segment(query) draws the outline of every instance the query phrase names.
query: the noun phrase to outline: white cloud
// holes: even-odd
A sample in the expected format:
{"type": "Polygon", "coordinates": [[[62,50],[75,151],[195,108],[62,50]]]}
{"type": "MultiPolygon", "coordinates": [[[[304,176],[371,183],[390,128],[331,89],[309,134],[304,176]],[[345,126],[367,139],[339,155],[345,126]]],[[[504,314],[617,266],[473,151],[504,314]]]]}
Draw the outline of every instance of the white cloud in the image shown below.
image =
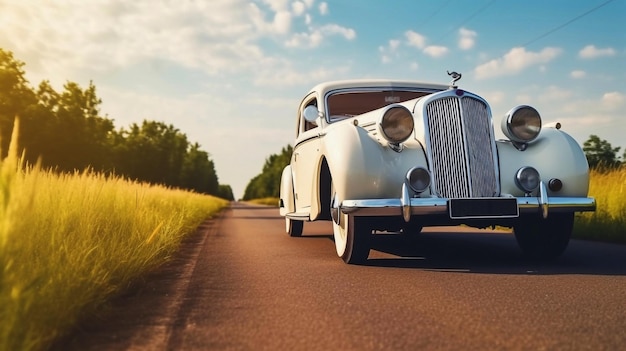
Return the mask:
{"type": "Polygon", "coordinates": [[[419,67],[419,64],[416,62],[411,62],[409,68],[412,71],[417,71],[419,67]]]}
{"type": "MultiPolygon", "coordinates": [[[[295,2],[284,0],[252,2],[245,0],[230,0],[194,1],[181,4],[164,1],[142,1],[105,0],[94,2],[45,2],[33,7],[31,2],[4,1],[0,7],[0,47],[13,51],[15,57],[27,63],[27,78],[35,85],[45,79],[50,80],[55,88],[60,88],[68,79],[83,85],[93,79],[99,87],[104,86],[103,77],[113,77],[116,82],[127,81],[121,76],[136,73],[140,82],[136,67],[159,65],[164,68],[154,71],[157,76],[175,67],[178,72],[192,70],[196,74],[225,79],[232,74],[257,82],[265,80],[255,75],[270,70],[280,71],[276,63],[282,53],[264,48],[261,39],[279,40],[291,47],[316,47],[332,36],[353,41],[357,35],[356,30],[334,23],[323,23],[311,28],[311,18],[307,11],[316,7],[315,0],[300,0],[295,2]],[[306,32],[291,35],[292,20],[297,14],[310,23],[306,32]]],[[[321,12],[329,11],[326,2],[320,4],[321,12]]],[[[139,86],[138,80],[128,86],[139,86]]]]}
{"type": "Polygon", "coordinates": [[[605,48],[603,49],[597,48],[593,45],[588,45],[579,51],[579,57],[585,59],[593,59],[601,57],[607,57],[614,56],[617,52],[612,48],[605,48]]]}
{"type": "Polygon", "coordinates": [[[575,70],[570,73],[570,77],[576,79],[581,79],[586,77],[586,72],[581,70],[575,70]]]}
{"type": "Polygon", "coordinates": [[[552,102],[563,102],[572,99],[573,93],[566,89],[560,87],[554,86],[548,86],[547,88],[543,89],[539,97],[538,101],[547,103],[552,102]]]}
{"type": "Polygon", "coordinates": [[[329,11],[328,8],[328,4],[325,2],[321,2],[319,6],[319,11],[321,15],[327,15],[329,11]]]}
{"type": "Polygon", "coordinates": [[[7,48],[12,48],[16,56],[27,62],[30,74],[40,72],[47,79],[64,81],[76,75],[71,73],[82,70],[88,72],[106,72],[153,59],[167,61],[208,72],[239,71],[254,64],[263,54],[256,41],[259,36],[268,33],[285,32],[289,27],[289,16],[286,12],[270,16],[271,21],[265,21],[264,13],[254,5],[247,7],[247,2],[243,0],[218,1],[207,2],[191,2],[184,6],[162,2],[144,1],[125,2],[121,1],[99,2],[45,2],[33,7],[31,2],[8,2],[0,13],[0,46],[7,48]]]}
{"type": "Polygon", "coordinates": [[[263,0],[262,2],[266,4],[275,12],[279,12],[284,10],[288,7],[289,1],[290,0],[263,0]]]}
{"type": "Polygon", "coordinates": [[[292,5],[292,10],[294,15],[297,16],[302,16],[305,12],[307,8],[306,4],[304,2],[300,1],[295,1],[292,5]]]}
{"type": "Polygon", "coordinates": [[[616,111],[620,110],[624,110],[621,108],[624,107],[626,101],[626,97],[623,93],[617,92],[608,92],[602,95],[601,104],[604,108],[616,111]]]}
{"type": "Polygon", "coordinates": [[[502,103],[504,101],[505,93],[501,91],[488,91],[482,94],[481,95],[492,105],[494,105],[502,103]]]}
{"type": "Polygon", "coordinates": [[[404,33],[406,40],[406,44],[410,47],[414,47],[423,51],[426,55],[437,58],[444,56],[448,52],[448,48],[441,46],[436,46],[432,45],[430,46],[426,46],[427,38],[421,34],[411,30],[409,30],[404,33]]]}
{"type": "Polygon", "coordinates": [[[476,32],[465,28],[461,28],[459,31],[459,40],[458,45],[460,49],[464,50],[468,50],[474,47],[477,34],[476,32]]]}
{"type": "Polygon", "coordinates": [[[395,39],[389,40],[389,41],[387,46],[379,46],[378,50],[381,54],[381,59],[382,63],[390,63],[393,59],[393,57],[397,56],[397,49],[398,49],[400,45],[400,41],[395,39]]]}
{"type": "Polygon", "coordinates": [[[428,46],[424,48],[423,52],[432,57],[437,58],[441,57],[446,55],[448,51],[448,48],[443,46],[428,46]]]}
{"type": "Polygon", "coordinates": [[[408,45],[419,49],[423,49],[425,46],[426,41],[426,37],[416,32],[410,30],[405,32],[405,36],[408,42],[408,45]]]}
{"type": "Polygon", "coordinates": [[[383,64],[387,64],[391,62],[392,62],[392,58],[390,56],[383,54],[381,57],[381,61],[383,64]]]}
{"type": "Polygon", "coordinates": [[[314,48],[319,46],[322,42],[324,38],[322,34],[318,29],[313,31],[304,33],[297,33],[293,35],[290,39],[285,42],[286,47],[303,48],[314,48]]]}
{"type": "Polygon", "coordinates": [[[356,38],[356,33],[353,29],[344,27],[334,24],[328,24],[330,25],[325,25],[317,29],[310,29],[309,32],[299,33],[294,34],[284,43],[287,47],[310,48],[318,47],[326,37],[338,35],[347,40],[352,40],[356,38]]]}
{"type": "Polygon", "coordinates": [[[255,85],[260,86],[266,86],[279,85],[285,87],[291,87],[305,84],[312,85],[324,81],[337,79],[337,77],[345,76],[349,69],[347,66],[342,66],[334,67],[331,69],[321,68],[310,70],[298,70],[293,67],[287,62],[281,62],[280,69],[269,67],[259,72],[258,73],[255,79],[255,85]]]}
{"type": "Polygon", "coordinates": [[[331,24],[323,26],[320,29],[321,32],[327,35],[334,35],[336,34],[342,36],[346,39],[348,40],[352,40],[356,38],[356,33],[354,29],[348,28],[335,24],[331,24]]]}
{"type": "Polygon", "coordinates": [[[291,25],[291,12],[284,10],[280,10],[274,13],[272,21],[266,21],[266,13],[255,4],[251,3],[249,6],[249,10],[250,18],[256,29],[259,34],[285,34],[289,32],[291,25]]]}
{"type": "Polygon", "coordinates": [[[522,47],[517,47],[512,49],[501,58],[492,60],[475,68],[474,72],[477,79],[485,79],[499,76],[512,75],[516,74],[531,66],[544,64],[549,62],[559,56],[562,50],[558,48],[549,47],[545,48],[539,52],[531,52],[522,47]]]}
{"type": "Polygon", "coordinates": [[[275,14],[274,19],[272,25],[275,32],[281,34],[285,34],[289,32],[291,27],[291,13],[287,11],[280,11],[275,14]]]}
{"type": "Polygon", "coordinates": [[[396,51],[398,48],[400,44],[400,41],[398,40],[390,40],[389,42],[389,46],[388,46],[391,51],[396,51]]]}

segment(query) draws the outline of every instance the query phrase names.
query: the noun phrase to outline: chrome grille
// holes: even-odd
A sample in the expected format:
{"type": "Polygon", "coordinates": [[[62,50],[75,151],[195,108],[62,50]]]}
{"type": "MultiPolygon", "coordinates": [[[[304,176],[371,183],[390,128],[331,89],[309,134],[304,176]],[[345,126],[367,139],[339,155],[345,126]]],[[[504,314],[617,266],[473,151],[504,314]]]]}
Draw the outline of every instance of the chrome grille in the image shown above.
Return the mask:
{"type": "Polygon", "coordinates": [[[498,195],[498,186],[496,175],[491,135],[491,126],[488,109],[484,102],[472,97],[459,98],[454,96],[448,96],[428,103],[426,107],[426,127],[428,134],[434,190],[438,196],[449,198],[490,197],[498,195]]]}

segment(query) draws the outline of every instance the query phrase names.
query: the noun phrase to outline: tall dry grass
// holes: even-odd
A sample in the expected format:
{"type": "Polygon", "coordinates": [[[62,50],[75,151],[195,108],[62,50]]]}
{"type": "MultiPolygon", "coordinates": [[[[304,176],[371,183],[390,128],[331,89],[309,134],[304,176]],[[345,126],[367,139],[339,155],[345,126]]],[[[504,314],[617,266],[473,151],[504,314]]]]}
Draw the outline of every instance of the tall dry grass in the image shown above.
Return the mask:
{"type": "Polygon", "coordinates": [[[596,211],[584,213],[577,215],[574,232],[574,237],[578,238],[622,243],[626,243],[626,166],[615,169],[602,171],[596,170],[592,170],[590,177],[590,196],[595,197],[597,205],[596,211]]]}
{"type": "Polygon", "coordinates": [[[212,197],[133,182],[88,172],[59,175],[34,167],[25,167],[20,163],[14,134],[8,157],[0,162],[0,350],[31,350],[44,349],[54,340],[73,327],[82,316],[96,309],[115,293],[128,286],[131,281],[163,262],[176,250],[182,238],[194,230],[204,220],[226,206],[228,202],[212,197]]]}

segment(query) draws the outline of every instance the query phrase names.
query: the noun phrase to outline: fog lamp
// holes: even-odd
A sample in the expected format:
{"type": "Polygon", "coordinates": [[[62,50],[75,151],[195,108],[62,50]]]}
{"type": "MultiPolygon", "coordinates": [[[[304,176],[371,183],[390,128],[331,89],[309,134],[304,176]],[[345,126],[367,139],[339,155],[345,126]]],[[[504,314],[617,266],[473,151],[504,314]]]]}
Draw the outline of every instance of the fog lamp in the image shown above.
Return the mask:
{"type": "Polygon", "coordinates": [[[529,193],[537,189],[540,183],[540,177],[539,173],[535,168],[531,167],[521,167],[516,173],[516,183],[519,188],[525,192],[529,193]]]}
{"type": "Polygon", "coordinates": [[[409,187],[417,193],[421,193],[425,191],[430,185],[431,179],[429,172],[425,168],[421,167],[414,167],[408,171],[406,177],[409,187]]]}

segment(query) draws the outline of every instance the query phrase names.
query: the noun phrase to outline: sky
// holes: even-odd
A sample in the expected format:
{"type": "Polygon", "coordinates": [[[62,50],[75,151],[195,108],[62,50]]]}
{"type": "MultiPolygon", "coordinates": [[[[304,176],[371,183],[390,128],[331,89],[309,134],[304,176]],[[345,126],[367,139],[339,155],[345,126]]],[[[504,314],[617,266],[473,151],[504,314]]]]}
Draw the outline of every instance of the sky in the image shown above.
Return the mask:
{"type": "Polygon", "coordinates": [[[447,70],[463,73],[458,87],[484,97],[490,103],[497,137],[502,137],[499,120],[514,106],[524,104],[537,108],[545,123],[558,121],[581,145],[594,133],[624,151],[626,126],[626,0],[538,0],[515,1],[493,0],[392,0],[388,1],[340,0],[170,0],[0,0],[0,48],[13,52],[15,59],[24,62],[27,79],[33,88],[46,79],[60,92],[68,80],[86,88],[92,81],[101,100],[100,115],[112,119],[118,129],[146,120],[170,123],[211,155],[221,184],[229,184],[239,199],[249,181],[261,171],[266,158],[294,142],[297,106],[313,85],[328,80],[359,78],[407,79],[448,84],[447,70]]]}

